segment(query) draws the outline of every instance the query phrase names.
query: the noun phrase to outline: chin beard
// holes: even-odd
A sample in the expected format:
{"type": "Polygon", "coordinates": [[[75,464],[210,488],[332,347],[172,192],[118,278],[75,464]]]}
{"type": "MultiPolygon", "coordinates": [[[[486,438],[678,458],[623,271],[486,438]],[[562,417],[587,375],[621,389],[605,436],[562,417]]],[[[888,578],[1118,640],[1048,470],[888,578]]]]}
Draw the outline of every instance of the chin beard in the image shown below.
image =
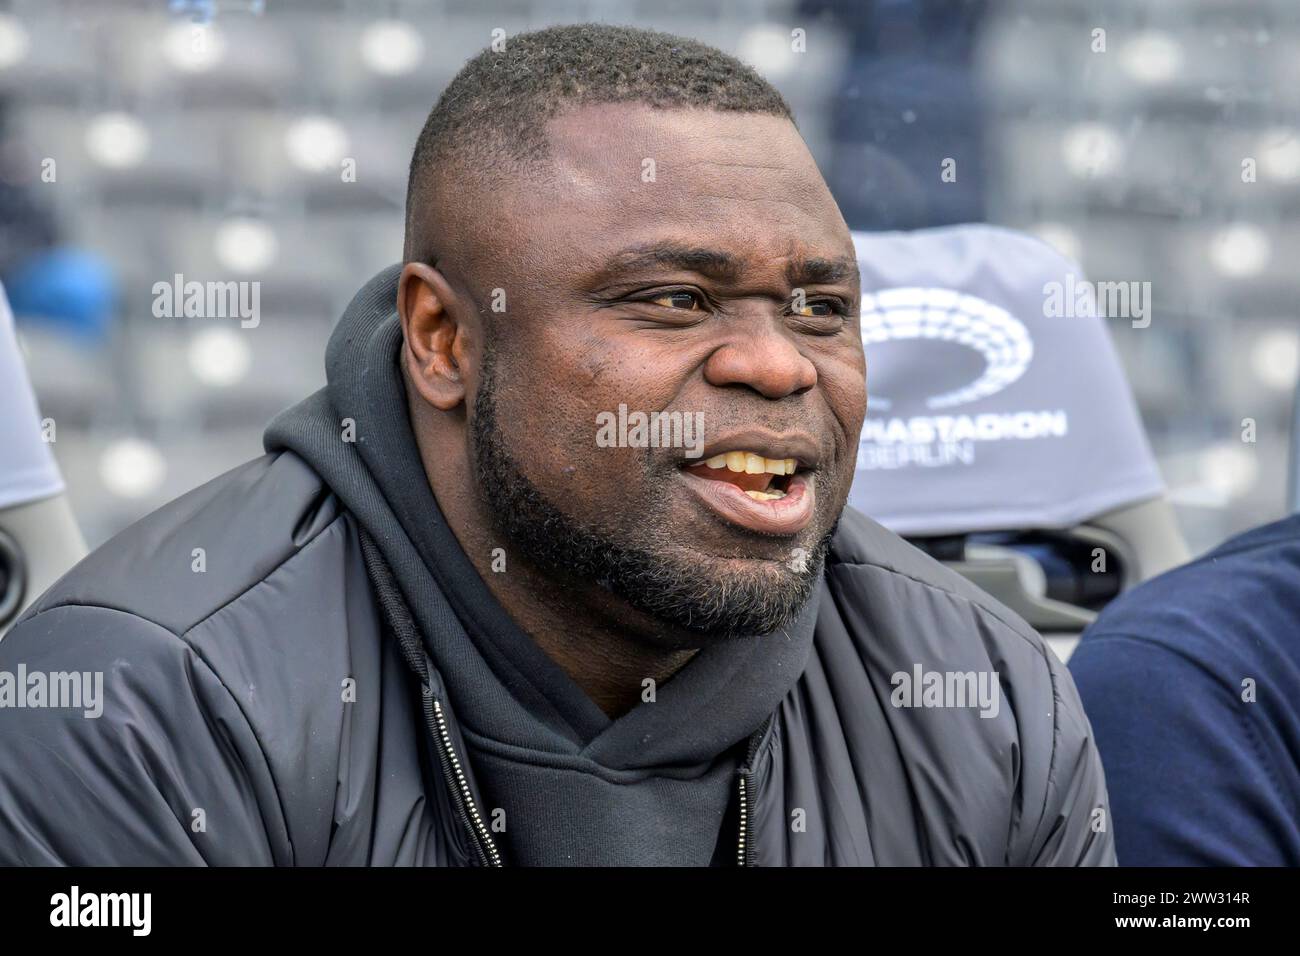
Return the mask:
{"type": "Polygon", "coordinates": [[[714,570],[697,557],[674,559],[670,536],[660,531],[644,532],[642,541],[631,543],[580,525],[552,504],[521,472],[507,450],[496,415],[494,363],[491,347],[485,351],[482,381],[476,394],[471,431],[472,450],[481,494],[497,531],[525,554],[534,565],[559,578],[596,583],[645,614],[685,631],[721,638],[769,634],[790,624],[809,598],[818,581],[833,532],[833,526],[797,566],[767,562],[751,571],[714,570]]]}

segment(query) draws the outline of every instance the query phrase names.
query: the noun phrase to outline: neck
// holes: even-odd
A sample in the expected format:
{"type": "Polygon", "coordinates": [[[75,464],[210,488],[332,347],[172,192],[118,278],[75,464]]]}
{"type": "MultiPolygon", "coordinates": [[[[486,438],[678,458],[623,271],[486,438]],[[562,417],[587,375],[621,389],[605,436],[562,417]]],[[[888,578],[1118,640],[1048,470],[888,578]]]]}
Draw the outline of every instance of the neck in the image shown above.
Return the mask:
{"type": "Polygon", "coordinates": [[[465,457],[434,453],[431,445],[418,437],[422,429],[416,428],[417,443],[431,489],[455,537],[496,600],[525,633],[612,719],[629,711],[685,665],[695,655],[697,648],[647,639],[663,628],[596,584],[558,582],[493,536],[491,521],[474,490],[465,457]],[[494,559],[494,549],[504,548],[504,567],[500,555],[494,559]]]}
{"type": "Polygon", "coordinates": [[[672,676],[693,657],[697,649],[658,647],[628,632],[627,623],[632,611],[623,607],[622,624],[601,605],[600,595],[584,593],[582,588],[566,588],[521,558],[510,565],[508,574],[492,573],[488,562],[478,561],[478,554],[490,554],[490,548],[479,548],[471,560],[495,597],[515,621],[609,717],[614,718],[632,709],[672,676]]]}

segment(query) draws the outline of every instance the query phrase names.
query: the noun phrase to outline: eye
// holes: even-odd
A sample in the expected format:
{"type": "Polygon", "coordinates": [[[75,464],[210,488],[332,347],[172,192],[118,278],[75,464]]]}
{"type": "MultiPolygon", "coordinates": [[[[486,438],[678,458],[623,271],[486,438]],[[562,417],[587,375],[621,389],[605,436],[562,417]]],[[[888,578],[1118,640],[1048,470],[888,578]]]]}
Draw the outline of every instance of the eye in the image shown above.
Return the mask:
{"type": "Polygon", "coordinates": [[[814,301],[806,301],[801,307],[796,304],[792,307],[792,313],[799,316],[812,318],[817,317],[829,317],[840,314],[840,310],[835,303],[827,300],[818,300],[814,301]]]}
{"type": "Polygon", "coordinates": [[[648,301],[652,303],[674,309],[690,311],[698,311],[702,306],[699,296],[695,293],[683,290],[677,290],[653,297],[648,301]]]}

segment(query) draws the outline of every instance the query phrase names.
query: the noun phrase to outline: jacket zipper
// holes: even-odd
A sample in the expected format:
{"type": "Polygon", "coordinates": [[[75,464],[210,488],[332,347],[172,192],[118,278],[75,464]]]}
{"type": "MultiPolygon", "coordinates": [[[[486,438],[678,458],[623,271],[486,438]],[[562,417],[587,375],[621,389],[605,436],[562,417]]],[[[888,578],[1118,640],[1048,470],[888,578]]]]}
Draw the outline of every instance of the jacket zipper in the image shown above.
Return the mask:
{"type": "Polygon", "coordinates": [[[441,704],[434,695],[430,675],[434,671],[433,662],[421,648],[421,640],[412,615],[401,595],[391,570],[371,537],[363,528],[359,533],[362,554],[368,574],[390,631],[396,639],[407,664],[420,681],[425,728],[431,738],[451,799],[481,866],[503,867],[503,862],[493,839],[483,822],[452,740],[441,704]]]}
{"type": "Polygon", "coordinates": [[[741,867],[748,865],[747,854],[747,792],[746,775],[743,771],[739,777],[739,832],[737,865],[741,867]]]}
{"type": "Polygon", "coordinates": [[[425,718],[431,735],[438,745],[444,776],[451,791],[461,820],[467,831],[482,866],[503,867],[499,851],[479,812],[452,741],[440,702],[434,697],[431,689],[426,685],[423,689],[425,718]]]}
{"type": "Polygon", "coordinates": [[[744,764],[741,768],[738,776],[739,810],[737,865],[741,867],[754,867],[754,854],[749,824],[751,814],[750,795],[755,792],[753,787],[754,765],[758,750],[774,718],[773,714],[750,739],[744,764]]]}
{"type": "MultiPolygon", "coordinates": [[[[482,866],[503,867],[499,851],[479,812],[452,741],[440,703],[426,685],[423,689],[426,721],[432,736],[438,744],[444,776],[453,795],[461,821],[470,837],[482,866]]],[[[754,853],[749,831],[750,806],[748,797],[753,791],[753,765],[772,718],[769,719],[750,740],[745,762],[738,776],[739,811],[737,865],[741,867],[754,867],[754,853]]]]}

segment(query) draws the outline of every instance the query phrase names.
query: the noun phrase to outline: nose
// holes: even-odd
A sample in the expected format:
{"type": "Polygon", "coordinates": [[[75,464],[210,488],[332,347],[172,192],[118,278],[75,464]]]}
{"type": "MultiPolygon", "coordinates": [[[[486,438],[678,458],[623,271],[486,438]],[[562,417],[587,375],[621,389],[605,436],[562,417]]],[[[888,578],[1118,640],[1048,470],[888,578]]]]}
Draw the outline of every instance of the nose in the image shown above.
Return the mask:
{"type": "Polygon", "coordinates": [[[776,400],[811,389],[817,382],[816,368],[781,329],[755,317],[752,326],[743,329],[712,353],[704,367],[705,380],[714,386],[721,387],[740,385],[748,387],[769,399],[776,400]]]}

